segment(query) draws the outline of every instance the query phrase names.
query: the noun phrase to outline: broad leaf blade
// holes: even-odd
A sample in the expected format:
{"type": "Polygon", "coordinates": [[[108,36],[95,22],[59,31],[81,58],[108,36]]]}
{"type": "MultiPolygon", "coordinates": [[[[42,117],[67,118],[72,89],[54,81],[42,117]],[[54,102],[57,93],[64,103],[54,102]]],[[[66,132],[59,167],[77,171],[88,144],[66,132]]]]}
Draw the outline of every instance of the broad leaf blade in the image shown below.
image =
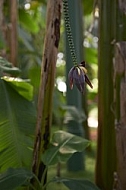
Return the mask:
{"type": "Polygon", "coordinates": [[[28,101],[17,93],[15,90],[4,81],[0,79],[0,169],[1,171],[5,171],[8,167],[16,167],[29,166],[31,161],[32,156],[32,152],[30,149],[33,145],[32,139],[29,137],[34,134],[34,129],[36,118],[35,113],[35,109],[32,103],[28,101]]]}
{"type": "Polygon", "coordinates": [[[42,159],[45,164],[45,165],[49,165],[56,164],[58,162],[65,162],[71,157],[73,153],[77,152],[81,152],[89,145],[89,141],[83,138],[72,134],[67,132],[62,131],[58,131],[54,133],[52,139],[52,144],[45,152],[42,156],[42,159]]]}
{"type": "Polygon", "coordinates": [[[99,190],[99,188],[90,181],[88,180],[80,180],[74,179],[71,179],[67,180],[62,180],[62,183],[67,186],[70,190],[78,190],[76,189],[83,190],[99,190]]]}
{"type": "Polygon", "coordinates": [[[76,189],[81,190],[100,190],[95,184],[88,180],[84,179],[77,179],[63,178],[56,178],[51,181],[52,182],[59,182],[57,183],[61,182],[67,187],[71,190],[78,190],[76,189]]]}
{"type": "Polygon", "coordinates": [[[6,81],[8,84],[12,86],[12,88],[16,90],[19,94],[25,98],[30,101],[33,99],[33,86],[24,80],[19,78],[8,77],[6,76],[7,77],[2,77],[2,79],[6,81]]]}
{"type": "Polygon", "coordinates": [[[32,172],[22,168],[18,169],[9,168],[6,172],[0,175],[0,189],[3,190],[13,190],[18,187],[25,184],[29,180],[34,176],[32,173],[32,172]]]}

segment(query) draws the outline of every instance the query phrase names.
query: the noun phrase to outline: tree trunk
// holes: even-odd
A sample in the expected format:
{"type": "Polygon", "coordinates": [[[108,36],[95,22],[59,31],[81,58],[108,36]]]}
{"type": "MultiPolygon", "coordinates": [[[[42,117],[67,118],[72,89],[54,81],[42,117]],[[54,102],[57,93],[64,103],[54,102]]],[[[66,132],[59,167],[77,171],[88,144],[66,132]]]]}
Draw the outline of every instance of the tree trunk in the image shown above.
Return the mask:
{"type": "Polygon", "coordinates": [[[116,3],[116,35],[115,40],[116,38],[115,48],[114,67],[114,84],[115,89],[114,94],[115,106],[115,125],[116,139],[117,159],[117,171],[115,174],[115,187],[113,187],[117,190],[125,190],[126,188],[126,182],[125,178],[126,174],[126,156],[125,158],[126,150],[126,128],[125,130],[126,122],[126,31],[126,3],[125,1],[117,0],[116,3]]]}
{"type": "Polygon", "coordinates": [[[108,190],[112,190],[113,184],[113,176],[116,166],[116,157],[115,136],[114,122],[113,103],[113,65],[112,61],[113,57],[113,46],[112,42],[114,38],[114,31],[115,25],[114,21],[115,15],[115,10],[113,6],[115,5],[115,1],[113,0],[99,0],[99,37],[98,64],[99,68],[98,73],[98,79],[99,83],[98,88],[98,143],[97,150],[96,173],[96,183],[101,189],[108,190]]]}
{"type": "MultiPolygon", "coordinates": [[[[4,29],[3,22],[4,18],[3,11],[3,6],[4,0],[1,0],[0,3],[0,34],[3,40],[4,36],[4,29]]],[[[0,56],[4,56],[2,54],[4,53],[0,52],[0,56]]]]}
{"type": "Polygon", "coordinates": [[[0,31],[2,35],[4,43],[6,43],[6,45],[4,44],[2,51],[0,53],[2,57],[6,57],[13,65],[13,66],[17,66],[17,58],[18,44],[17,29],[18,11],[17,0],[12,0],[14,1],[8,0],[10,1],[6,2],[8,6],[6,7],[6,11],[8,11],[6,16],[5,18],[4,11],[4,0],[1,0],[0,3],[0,31]],[[9,21],[7,24],[6,20],[10,20],[9,21]],[[8,52],[7,54],[7,50],[9,50],[8,52]]]}
{"type": "MultiPolygon", "coordinates": [[[[52,115],[52,100],[54,83],[55,73],[56,62],[57,58],[57,54],[60,36],[60,24],[61,10],[61,6],[62,0],[49,0],[47,6],[47,14],[46,29],[43,54],[42,64],[41,77],[39,93],[38,102],[38,110],[37,117],[36,132],[34,148],[32,170],[43,184],[41,185],[45,185],[46,181],[46,171],[45,173],[46,166],[41,161],[41,156],[47,148],[49,144],[50,138],[51,117],[52,115]]],[[[32,181],[32,182],[36,188],[36,186],[35,181],[32,181]]]]}
{"type": "Polygon", "coordinates": [[[126,179],[125,181],[126,173],[126,42],[118,42],[115,47],[116,51],[115,52],[115,60],[114,64],[115,72],[115,93],[116,111],[116,129],[116,139],[117,157],[117,170],[116,181],[117,181],[116,185],[116,189],[119,190],[125,190],[126,188],[126,179]]]}

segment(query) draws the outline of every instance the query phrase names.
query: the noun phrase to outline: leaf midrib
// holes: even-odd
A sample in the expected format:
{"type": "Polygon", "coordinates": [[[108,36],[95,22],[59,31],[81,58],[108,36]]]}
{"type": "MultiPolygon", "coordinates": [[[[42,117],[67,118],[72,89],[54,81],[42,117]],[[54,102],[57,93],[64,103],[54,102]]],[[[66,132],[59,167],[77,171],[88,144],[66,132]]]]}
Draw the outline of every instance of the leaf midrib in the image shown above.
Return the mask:
{"type": "Polygon", "coordinates": [[[3,92],[5,95],[6,102],[7,108],[7,114],[8,120],[9,130],[10,130],[12,135],[11,138],[13,144],[13,148],[14,146],[16,150],[15,153],[17,156],[17,161],[20,166],[22,165],[22,163],[20,157],[19,143],[16,131],[16,126],[17,128],[16,124],[17,126],[16,118],[14,118],[14,114],[11,113],[13,113],[13,109],[11,107],[11,101],[6,88],[4,81],[2,81],[3,92]]]}

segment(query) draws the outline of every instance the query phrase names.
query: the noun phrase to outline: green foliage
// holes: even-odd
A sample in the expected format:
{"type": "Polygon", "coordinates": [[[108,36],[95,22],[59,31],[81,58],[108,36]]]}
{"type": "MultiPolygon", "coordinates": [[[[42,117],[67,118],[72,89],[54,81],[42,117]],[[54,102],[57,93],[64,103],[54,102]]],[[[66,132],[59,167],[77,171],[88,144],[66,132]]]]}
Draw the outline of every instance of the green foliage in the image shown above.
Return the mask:
{"type": "Polygon", "coordinates": [[[89,63],[92,63],[97,64],[98,60],[97,59],[97,49],[92,47],[85,47],[85,61],[89,63]]]}
{"type": "Polygon", "coordinates": [[[8,83],[14,90],[18,92],[18,94],[19,94],[25,98],[30,101],[33,99],[33,86],[25,80],[19,78],[7,77],[2,77],[2,79],[8,83]]]}
{"type": "Polygon", "coordinates": [[[27,51],[27,52],[31,52],[29,51],[34,52],[34,47],[32,45],[32,36],[23,29],[24,28],[18,27],[18,30],[19,38],[25,46],[25,47],[27,51]]]}
{"type": "Polygon", "coordinates": [[[0,175],[0,189],[3,190],[13,190],[18,188],[16,187],[19,187],[23,185],[29,184],[30,186],[29,180],[34,177],[33,173],[28,170],[22,168],[18,169],[9,168],[6,172],[0,175]]]}
{"type": "Polygon", "coordinates": [[[88,0],[83,0],[83,4],[84,14],[86,15],[91,14],[92,10],[93,12],[94,0],[90,0],[86,1],[88,0]]]}
{"type": "MultiPolygon", "coordinates": [[[[44,4],[46,3],[39,1],[30,1],[27,3],[23,1],[22,1],[18,4],[20,4],[19,9],[19,19],[18,23],[19,23],[18,27],[19,45],[19,51],[18,62],[22,71],[22,78],[28,78],[30,69],[37,65],[37,66],[41,64],[41,52],[42,52],[44,36],[43,33],[45,33],[45,13],[46,7],[44,4]],[[25,8],[25,4],[28,4],[30,7],[27,9],[25,8]]],[[[38,72],[36,76],[38,76],[39,73],[38,72]]]]}
{"type": "Polygon", "coordinates": [[[34,20],[31,14],[27,14],[29,13],[22,9],[19,9],[19,19],[21,23],[22,25],[23,23],[23,25],[28,31],[33,33],[37,33],[39,29],[38,26],[38,22],[37,24],[36,20],[34,20]]]}
{"type": "MultiPolygon", "coordinates": [[[[41,190],[43,189],[52,183],[63,183],[68,189],[72,190],[76,189],[83,190],[99,190],[99,188],[94,185],[91,181],[84,179],[80,179],[60,178],[55,178],[48,181],[47,184],[43,187],[42,188],[40,183],[36,177],[31,171],[21,168],[13,169],[15,168],[9,168],[7,171],[0,175],[0,189],[9,190],[13,190],[18,188],[16,187],[21,187],[23,184],[24,188],[22,189],[24,189],[29,186],[35,190],[35,188],[30,184],[30,180],[33,178],[37,181],[38,185],[38,189],[41,190]]],[[[64,161],[66,162],[73,153],[78,151],[82,151],[89,145],[89,141],[75,135],[62,131],[58,131],[53,134],[53,135],[51,143],[56,146],[54,150],[54,146],[48,148],[45,153],[42,157],[45,164],[48,166],[51,164],[55,164],[59,161],[64,161]]]]}
{"type": "Polygon", "coordinates": [[[44,155],[42,155],[42,159],[46,166],[55,164],[59,162],[65,162],[71,157],[73,153],[77,152],[81,152],[89,145],[89,141],[83,138],[72,134],[67,132],[62,131],[58,131],[53,134],[51,142],[51,146],[45,151],[44,155]]]}
{"type": "Polygon", "coordinates": [[[65,112],[64,117],[64,123],[67,123],[72,120],[73,122],[73,120],[77,122],[78,123],[82,123],[86,118],[86,117],[83,111],[79,109],[74,106],[62,106],[62,108],[65,112]]]}
{"type": "Polygon", "coordinates": [[[38,90],[40,83],[40,76],[41,70],[40,66],[34,66],[30,68],[29,72],[29,76],[31,83],[34,87],[35,90],[37,88],[38,90]]]}
{"type": "Polygon", "coordinates": [[[0,57],[0,76],[4,76],[2,75],[6,73],[7,74],[11,74],[13,76],[18,76],[20,73],[21,72],[19,68],[15,67],[12,66],[12,63],[11,63],[2,57],[0,57]]]}
{"type": "Polygon", "coordinates": [[[81,190],[101,190],[90,181],[85,179],[77,179],[63,178],[57,178],[52,181],[54,182],[59,182],[57,183],[61,182],[67,187],[71,190],[78,190],[76,189],[81,190]]]}
{"type": "MultiPolygon", "coordinates": [[[[34,130],[36,119],[36,109],[31,101],[33,96],[33,88],[30,84],[34,85],[34,91],[37,95],[39,85],[40,77],[40,71],[41,55],[43,44],[43,34],[45,31],[45,13],[46,7],[42,6],[47,1],[28,1],[31,5],[30,10],[25,10],[24,6],[26,2],[25,0],[19,0],[19,19],[18,23],[19,45],[19,64],[22,71],[22,77],[30,77],[31,84],[26,80],[8,77],[3,77],[5,74],[9,74],[12,76],[18,76],[21,71],[17,68],[12,66],[12,64],[0,58],[0,75],[4,78],[0,78],[0,164],[1,172],[5,171],[8,167],[24,167],[31,168],[32,151],[33,143],[34,130]]],[[[53,135],[50,147],[49,148],[42,157],[47,165],[56,163],[60,161],[64,161],[68,160],[71,155],[75,152],[79,151],[83,151],[89,143],[89,141],[79,137],[62,131],[58,131],[53,135]]],[[[35,176],[29,171],[25,170],[21,168],[22,169],[10,169],[4,174],[0,176],[0,189],[10,190],[23,185],[29,185],[29,180],[35,176]]],[[[58,102],[57,109],[56,117],[59,117],[59,112],[62,119],[65,113],[68,120],[68,115],[73,119],[77,120],[80,124],[85,118],[85,114],[75,108],[66,107],[62,108],[65,102],[64,97],[61,97],[61,93],[57,92],[60,94],[59,99],[54,95],[55,102],[58,102]]],[[[86,186],[86,184],[90,185],[91,189],[93,187],[91,183],[84,180],[83,181],[71,179],[65,179],[58,179],[62,182],[70,189],[74,187],[72,187],[73,182],[76,188],[76,189],[81,188],[86,186]],[[80,187],[82,183],[82,187],[80,187]]],[[[96,53],[94,50],[86,48],[86,61],[96,63],[96,53]]],[[[83,2],[85,14],[88,14],[92,12],[93,0],[83,2]]],[[[59,69],[56,75],[64,76],[64,64],[59,69]]],[[[63,51],[63,46],[64,45],[60,44],[61,50],[59,51],[63,51]]],[[[54,112],[57,105],[54,102],[54,112]]],[[[64,44],[64,37],[61,33],[63,42],[64,44]]],[[[0,37],[0,42],[2,41],[0,37]]]]}
{"type": "Polygon", "coordinates": [[[17,93],[18,89],[16,90],[4,80],[0,78],[0,132],[0,165],[1,171],[5,170],[9,167],[17,167],[30,166],[31,160],[32,151],[30,150],[33,145],[33,141],[31,140],[30,136],[34,134],[34,129],[36,118],[35,107],[34,109],[33,103],[29,101],[22,96],[17,93]]]}
{"type": "Polygon", "coordinates": [[[55,87],[53,97],[53,107],[54,107],[53,111],[52,115],[53,113],[53,124],[61,127],[62,129],[64,117],[65,111],[63,108],[63,106],[67,103],[64,101],[66,101],[64,96],[63,96],[62,92],[61,92],[56,88],[58,87],[55,87]]]}

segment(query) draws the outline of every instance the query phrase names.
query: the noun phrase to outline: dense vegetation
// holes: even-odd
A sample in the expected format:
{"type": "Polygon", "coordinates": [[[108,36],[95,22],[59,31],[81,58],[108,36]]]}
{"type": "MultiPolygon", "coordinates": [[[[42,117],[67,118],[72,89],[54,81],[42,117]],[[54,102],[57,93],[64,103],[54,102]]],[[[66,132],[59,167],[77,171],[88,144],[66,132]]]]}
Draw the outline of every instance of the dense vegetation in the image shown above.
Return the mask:
{"type": "Polygon", "coordinates": [[[125,149],[125,108],[126,98],[125,69],[126,57],[125,53],[126,45],[125,41],[126,13],[125,3],[118,1],[101,0],[97,1],[89,0],[70,0],[34,0],[36,1],[28,0],[11,1],[1,0],[0,3],[0,108],[0,189],[12,190],[15,189],[52,189],[54,184],[54,189],[64,188],[73,190],[76,189],[96,190],[101,189],[109,190],[121,188],[123,190],[126,188],[125,177],[126,171],[124,167],[126,160],[124,159],[125,149]],[[98,112],[98,127],[97,156],[95,156],[96,148],[92,143],[92,131],[89,125],[92,127],[97,126],[97,110],[98,112]],[[96,173],[93,165],[93,177],[88,175],[87,167],[90,165],[90,158],[96,163],[96,173]],[[67,176],[61,175],[65,168],[67,176]]]}

